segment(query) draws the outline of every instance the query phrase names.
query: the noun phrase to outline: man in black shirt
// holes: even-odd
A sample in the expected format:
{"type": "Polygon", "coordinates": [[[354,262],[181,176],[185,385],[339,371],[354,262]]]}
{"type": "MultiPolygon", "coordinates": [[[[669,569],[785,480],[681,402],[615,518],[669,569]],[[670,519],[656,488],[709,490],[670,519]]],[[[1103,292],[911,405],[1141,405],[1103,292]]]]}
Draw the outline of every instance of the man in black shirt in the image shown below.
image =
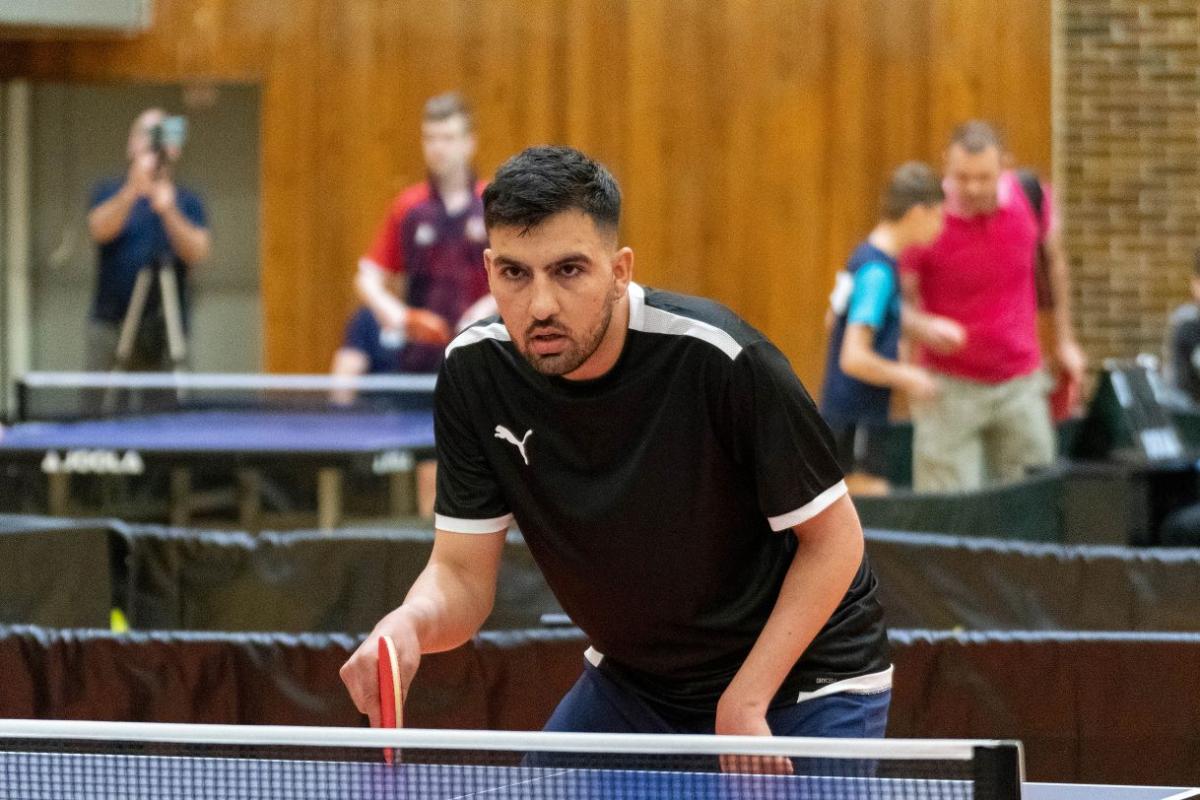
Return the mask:
{"type": "Polygon", "coordinates": [[[606,168],[570,148],[538,146],[508,160],[484,194],[489,284],[501,314],[465,330],[448,346],[434,397],[439,474],[431,560],[399,608],[389,614],[341,670],[357,708],[377,721],[376,646],[381,633],[396,639],[402,683],[411,683],[422,654],[456,648],[479,630],[492,606],[505,531],[515,521],[561,605],[590,638],[584,673],[553,715],[546,729],[618,732],[714,732],[721,734],[883,736],[892,678],[874,577],[865,561],[861,528],[833,453],[830,434],[783,354],[731,311],[711,301],[644,288],[632,281],[634,252],[617,244],[620,191],[606,168]]]}

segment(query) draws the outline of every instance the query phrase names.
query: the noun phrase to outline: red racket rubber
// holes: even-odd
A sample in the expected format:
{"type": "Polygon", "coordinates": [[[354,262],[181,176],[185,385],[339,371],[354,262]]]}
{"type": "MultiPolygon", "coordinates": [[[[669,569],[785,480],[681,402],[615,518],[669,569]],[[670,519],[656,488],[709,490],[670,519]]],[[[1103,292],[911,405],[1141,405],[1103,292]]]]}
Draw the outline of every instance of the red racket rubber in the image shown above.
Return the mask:
{"type": "MultiPolygon", "coordinates": [[[[403,692],[400,681],[396,647],[390,636],[380,636],[378,647],[378,674],[380,705],[380,727],[387,729],[401,728],[403,724],[403,692]]],[[[398,761],[398,753],[391,748],[384,748],[385,763],[392,764],[398,761]]]]}

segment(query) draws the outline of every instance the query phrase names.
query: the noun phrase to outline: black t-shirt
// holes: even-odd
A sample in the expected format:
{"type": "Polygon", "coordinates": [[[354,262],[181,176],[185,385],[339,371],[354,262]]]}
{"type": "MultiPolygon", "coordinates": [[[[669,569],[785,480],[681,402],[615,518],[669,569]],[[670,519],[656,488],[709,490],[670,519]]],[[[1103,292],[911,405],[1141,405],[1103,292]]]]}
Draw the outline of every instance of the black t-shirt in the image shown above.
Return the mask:
{"type": "MultiPolygon", "coordinates": [[[[706,300],[630,285],[630,330],[617,364],[603,377],[582,382],[540,375],[518,354],[501,321],[486,321],[464,331],[449,345],[435,394],[435,431],[439,464],[435,524],[439,530],[467,533],[496,532],[514,519],[558,600],[603,656],[601,668],[662,711],[677,716],[709,714],[755,642],[773,608],[797,543],[787,530],[821,512],[846,492],[828,430],[785,357],[762,335],[724,307],[706,300]]],[[[784,682],[775,702],[795,702],[798,694],[846,678],[882,671],[889,665],[875,578],[864,560],[846,596],[784,682]]]]}

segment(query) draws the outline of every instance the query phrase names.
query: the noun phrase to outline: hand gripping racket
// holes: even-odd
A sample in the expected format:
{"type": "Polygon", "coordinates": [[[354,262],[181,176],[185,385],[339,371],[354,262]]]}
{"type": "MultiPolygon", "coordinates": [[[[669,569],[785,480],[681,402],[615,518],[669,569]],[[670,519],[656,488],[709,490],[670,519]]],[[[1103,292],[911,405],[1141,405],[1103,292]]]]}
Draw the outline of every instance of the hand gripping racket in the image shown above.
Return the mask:
{"type": "MultiPolygon", "coordinates": [[[[399,672],[396,647],[390,636],[380,636],[378,647],[378,675],[380,706],[380,728],[393,729],[403,727],[403,705],[404,699],[399,672]]],[[[384,759],[389,765],[397,762],[399,753],[390,748],[384,748],[384,759]]]]}

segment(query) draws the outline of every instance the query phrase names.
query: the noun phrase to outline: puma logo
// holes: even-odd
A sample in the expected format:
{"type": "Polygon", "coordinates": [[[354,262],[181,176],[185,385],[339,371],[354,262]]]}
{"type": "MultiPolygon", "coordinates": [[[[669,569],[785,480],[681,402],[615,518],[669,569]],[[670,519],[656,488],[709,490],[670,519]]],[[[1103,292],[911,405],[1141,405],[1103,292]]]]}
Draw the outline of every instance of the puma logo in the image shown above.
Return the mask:
{"type": "Polygon", "coordinates": [[[498,424],[495,428],[495,437],[503,440],[517,447],[526,466],[528,466],[529,462],[525,448],[527,442],[533,431],[529,429],[519,441],[510,430],[498,424]]]}

